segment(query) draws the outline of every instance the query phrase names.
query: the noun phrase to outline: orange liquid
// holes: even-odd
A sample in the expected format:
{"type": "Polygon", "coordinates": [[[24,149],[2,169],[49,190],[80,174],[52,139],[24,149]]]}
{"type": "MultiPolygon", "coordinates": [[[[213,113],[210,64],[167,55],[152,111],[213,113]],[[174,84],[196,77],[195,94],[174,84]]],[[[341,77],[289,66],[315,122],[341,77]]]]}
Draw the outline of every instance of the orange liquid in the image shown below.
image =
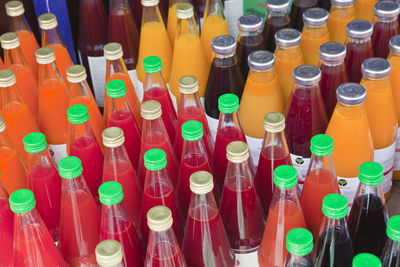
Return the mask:
{"type": "Polygon", "coordinates": [[[324,27],[313,29],[304,29],[302,33],[301,46],[302,53],[304,60],[305,64],[309,64],[313,65],[318,66],[319,62],[319,47],[326,42],[330,41],[329,33],[326,25],[324,27]]]}
{"type": "Polygon", "coordinates": [[[344,8],[335,9],[330,12],[328,22],[328,27],[330,35],[332,41],[339,42],[343,44],[345,43],[347,35],[346,32],[346,27],[349,22],[355,20],[356,16],[355,12],[354,5],[351,5],[351,6],[344,8]]]}
{"type": "Polygon", "coordinates": [[[55,62],[59,71],[62,76],[64,81],[67,81],[66,74],[66,72],[67,68],[73,65],[71,58],[66,48],[63,46],[59,44],[52,44],[47,46],[51,47],[54,51],[56,59],[55,62]]]}
{"type": "Polygon", "coordinates": [[[0,170],[1,174],[0,178],[8,193],[10,194],[17,190],[27,187],[27,183],[26,172],[20,160],[17,155],[15,150],[4,146],[0,146],[0,170]]]}
{"type": "Polygon", "coordinates": [[[21,30],[16,32],[19,38],[20,42],[20,47],[25,59],[26,59],[31,69],[34,74],[34,77],[38,77],[38,65],[36,61],[35,53],[36,51],[39,47],[38,43],[35,37],[32,32],[24,30],[21,30]]]}
{"type": "Polygon", "coordinates": [[[3,69],[4,67],[3,61],[2,60],[0,56],[0,69],[3,69]]]}
{"type": "Polygon", "coordinates": [[[169,7],[168,13],[167,30],[168,36],[170,41],[170,45],[171,44],[173,48],[174,46],[176,34],[177,21],[176,12],[176,4],[173,4],[173,5],[169,7]]]}
{"type": "Polygon", "coordinates": [[[355,6],[357,18],[358,19],[368,20],[369,22],[374,23],[374,7],[378,0],[356,0],[355,2],[355,6]]]}

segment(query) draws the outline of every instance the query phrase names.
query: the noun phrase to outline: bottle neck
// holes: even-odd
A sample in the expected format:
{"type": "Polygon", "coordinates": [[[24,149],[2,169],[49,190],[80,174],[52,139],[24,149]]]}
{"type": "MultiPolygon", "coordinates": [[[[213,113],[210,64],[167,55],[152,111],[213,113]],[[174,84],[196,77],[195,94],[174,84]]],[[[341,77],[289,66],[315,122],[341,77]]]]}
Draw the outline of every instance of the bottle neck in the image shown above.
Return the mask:
{"type": "MultiPolygon", "coordinates": [[[[40,224],[44,227],[43,223],[37,210],[35,208],[30,211],[25,213],[14,213],[14,229],[19,229],[15,232],[17,233],[21,233],[22,232],[21,228],[25,226],[36,224],[40,224]]],[[[34,239],[30,235],[29,240],[34,239]]],[[[25,235],[21,235],[21,236],[25,237],[25,235]]],[[[26,241],[29,243],[28,239],[26,241]]]]}
{"type": "Polygon", "coordinates": [[[336,112],[337,112],[343,117],[347,119],[357,119],[363,117],[367,118],[366,117],[366,111],[365,107],[363,103],[355,105],[348,105],[341,102],[337,102],[337,104],[335,108],[336,112]]]}
{"type": "Polygon", "coordinates": [[[381,17],[375,16],[375,23],[392,23],[396,21],[397,21],[398,17],[399,16],[387,17],[381,17]]]}
{"type": "Polygon", "coordinates": [[[400,257],[400,243],[393,240],[389,238],[387,238],[387,240],[381,256],[383,266],[395,266],[399,264],[398,260],[400,257]]]}
{"type": "Polygon", "coordinates": [[[32,32],[32,31],[28,23],[27,22],[25,17],[23,13],[22,15],[13,17],[9,17],[10,25],[10,31],[14,32],[21,31],[27,31],[32,32]]]}
{"type": "MultiPolygon", "coordinates": [[[[154,231],[150,229],[149,234],[146,259],[148,259],[151,263],[153,258],[157,258],[158,261],[167,262],[168,259],[175,258],[176,261],[180,261],[176,258],[183,258],[177,241],[174,232],[172,228],[167,229],[169,230],[158,232],[159,231],[154,231]],[[157,250],[159,252],[155,255],[157,250]]],[[[179,264],[176,266],[185,266],[179,264]]]]}
{"type": "Polygon", "coordinates": [[[306,31],[311,31],[313,32],[315,36],[310,36],[316,38],[320,36],[318,35],[325,35],[328,31],[327,24],[317,25],[312,25],[305,23],[304,22],[303,30],[303,34],[306,31]]]}
{"type": "Polygon", "coordinates": [[[121,10],[129,10],[130,13],[130,8],[128,3],[127,0],[110,0],[109,5],[110,8],[109,9],[111,12],[121,10]]]}
{"type": "Polygon", "coordinates": [[[106,69],[106,81],[108,81],[109,77],[117,73],[120,74],[127,74],[127,72],[128,72],[122,57],[121,58],[114,60],[108,60],[107,58],[106,69]]]}
{"type": "Polygon", "coordinates": [[[388,75],[387,77],[379,78],[374,78],[368,77],[364,75],[363,74],[362,81],[359,83],[367,82],[376,84],[376,86],[371,86],[367,89],[370,91],[371,91],[376,89],[381,90],[383,86],[383,88],[388,88],[386,87],[390,86],[390,81],[388,75]]]}
{"type": "Polygon", "coordinates": [[[298,266],[305,267],[313,267],[312,254],[310,253],[306,255],[302,256],[295,255],[290,253],[288,253],[288,255],[286,259],[285,267],[294,267],[298,266]]]}
{"type": "Polygon", "coordinates": [[[268,14],[267,19],[278,17],[286,17],[286,15],[289,19],[289,15],[288,10],[282,11],[276,11],[269,9],[268,10],[268,14]]]}
{"type": "Polygon", "coordinates": [[[184,140],[182,152],[182,161],[186,160],[190,162],[188,164],[195,166],[199,166],[204,164],[209,160],[208,158],[208,154],[202,137],[201,139],[194,141],[190,141],[184,140]]]}
{"type": "Polygon", "coordinates": [[[70,100],[79,99],[82,97],[91,97],[91,95],[89,87],[85,79],[84,81],[76,83],[69,83],[67,87],[69,92],[70,100]]]}
{"type": "Polygon", "coordinates": [[[188,216],[189,216],[199,221],[204,222],[208,222],[208,221],[216,216],[219,216],[219,212],[218,207],[216,203],[213,191],[210,192],[206,194],[198,194],[192,193],[191,198],[188,214],[188,216]]]}
{"type": "MultiPolygon", "coordinates": [[[[16,105],[26,104],[23,100],[15,83],[14,85],[8,87],[0,88],[0,110],[7,111],[3,110],[5,106],[11,105],[15,106],[16,105]]],[[[12,106],[9,107],[12,108],[12,106]]]]}
{"type": "Polygon", "coordinates": [[[240,43],[241,38],[244,37],[250,37],[259,38],[261,42],[262,40],[262,36],[260,31],[240,31],[239,34],[238,39],[240,43]]]}
{"type": "Polygon", "coordinates": [[[222,4],[220,0],[208,0],[210,1],[206,1],[206,5],[204,15],[204,20],[208,16],[214,15],[219,17],[223,19],[225,19],[224,16],[224,12],[222,4]]]}
{"type": "Polygon", "coordinates": [[[332,175],[331,178],[334,179],[336,178],[336,175],[333,162],[332,155],[324,156],[318,156],[312,153],[311,157],[309,169],[308,173],[315,171],[317,171],[316,175],[324,175],[325,177],[329,177],[327,173],[323,174],[322,171],[327,172],[328,172],[332,175]]]}
{"type": "MultiPolygon", "coordinates": [[[[0,147],[6,148],[9,152],[10,156],[14,151],[15,153],[15,148],[8,136],[7,132],[5,130],[1,132],[0,133],[0,147]]],[[[0,88],[0,93],[1,91],[4,88],[0,88]]],[[[1,105],[5,105],[7,103],[5,103],[1,105]]],[[[2,106],[0,106],[0,109],[2,109],[2,106]]],[[[3,103],[3,101],[0,102],[1,103],[3,103]]]]}
{"type": "Polygon", "coordinates": [[[245,161],[241,163],[234,163],[228,160],[227,170],[226,173],[224,181],[225,186],[232,188],[232,187],[237,191],[243,191],[253,186],[254,178],[254,174],[248,160],[245,161]]]}
{"type": "MultiPolygon", "coordinates": [[[[166,192],[173,191],[173,186],[166,170],[166,168],[156,171],[148,170],[147,168],[146,174],[144,188],[144,192],[146,192],[148,187],[158,187],[161,189],[159,190],[155,190],[157,191],[152,194],[165,194],[166,192]]],[[[161,197],[159,196],[157,195],[157,197],[161,197]]]]}
{"type": "Polygon", "coordinates": [[[47,147],[45,150],[39,153],[27,153],[28,155],[28,167],[27,165],[28,172],[28,176],[31,175],[31,174],[33,170],[36,166],[46,166],[52,168],[56,171],[56,168],[53,162],[47,149],[47,147]]]}
{"type": "Polygon", "coordinates": [[[162,23],[164,26],[164,23],[159,9],[158,5],[149,7],[143,6],[142,19],[142,27],[144,27],[145,23],[153,22],[162,23]]]}
{"type": "Polygon", "coordinates": [[[50,84],[50,80],[52,81],[51,84],[57,86],[58,83],[62,83],[64,81],[63,80],[59,71],[54,61],[53,63],[45,64],[39,64],[39,78],[38,83],[39,81],[39,87],[48,87],[50,84]],[[46,84],[46,85],[43,84],[47,83],[46,84]]]}
{"type": "MultiPolygon", "coordinates": [[[[349,36],[347,36],[346,42],[347,46],[349,44],[353,44],[357,45],[364,44],[364,45],[369,43],[370,45],[371,41],[371,36],[369,37],[357,39],[353,38],[349,36]]],[[[349,53],[348,51],[347,53],[349,53]]]]}
{"type": "Polygon", "coordinates": [[[186,115],[186,117],[189,117],[190,116],[185,109],[193,107],[193,108],[200,109],[202,108],[202,106],[200,102],[200,99],[197,92],[190,94],[185,94],[181,93],[180,98],[179,107],[178,111],[181,116],[186,115]]]}
{"type": "Polygon", "coordinates": [[[192,16],[191,18],[185,19],[179,19],[178,17],[176,32],[176,39],[183,38],[185,38],[185,42],[191,41],[193,43],[194,39],[198,39],[199,35],[194,17],[192,16]]]}
{"type": "Polygon", "coordinates": [[[343,12],[350,13],[354,13],[355,11],[354,4],[348,5],[338,5],[332,4],[331,7],[330,13],[336,12],[345,13],[343,12]]]}
{"type": "Polygon", "coordinates": [[[10,49],[4,49],[4,62],[5,66],[17,65],[28,66],[28,64],[21,51],[20,47],[16,47],[18,48],[10,49]]]}
{"type": "MultiPolygon", "coordinates": [[[[378,198],[379,198],[382,203],[382,205],[385,205],[385,199],[382,186],[382,183],[378,185],[374,186],[369,186],[362,183],[361,182],[356,195],[355,202],[359,198],[367,197],[368,199],[370,196],[374,196],[378,198]]],[[[366,203],[364,203],[367,205],[370,205],[366,203]]],[[[374,208],[378,208],[380,207],[376,207],[374,208]]]]}
{"type": "Polygon", "coordinates": [[[56,27],[55,29],[46,30],[42,30],[42,46],[56,45],[60,45],[64,47],[66,47],[65,46],[59,33],[56,27]]]}
{"type": "Polygon", "coordinates": [[[143,85],[144,91],[147,91],[153,88],[158,88],[167,89],[167,87],[161,72],[157,72],[159,73],[155,73],[151,74],[147,73],[145,75],[145,80],[143,85]]]}
{"type": "Polygon", "coordinates": [[[108,166],[113,169],[115,176],[117,175],[117,170],[119,163],[123,162],[127,164],[132,165],[126,150],[125,146],[122,144],[121,146],[117,147],[109,148],[111,147],[105,147],[104,152],[104,162],[105,164],[109,164],[112,166],[108,166]]]}
{"type": "Polygon", "coordinates": [[[101,229],[106,232],[110,235],[117,234],[124,231],[129,225],[131,221],[126,211],[123,201],[113,205],[108,205],[102,204],[101,213],[101,229]]]}
{"type": "Polygon", "coordinates": [[[261,70],[256,70],[252,68],[251,67],[249,73],[248,78],[249,78],[254,82],[260,84],[264,84],[269,83],[275,80],[276,80],[276,75],[273,67],[269,68],[271,69],[261,70]]]}
{"type": "Polygon", "coordinates": [[[89,146],[93,145],[93,142],[98,146],[97,142],[95,138],[92,130],[88,122],[87,122],[79,124],[75,124],[69,123],[69,129],[68,133],[69,139],[68,146],[70,150],[72,146],[77,146],[76,149],[81,149],[87,146],[89,146]]]}
{"type": "MultiPolygon", "coordinates": [[[[322,65],[330,67],[336,67],[342,65],[344,69],[345,66],[344,63],[344,58],[342,59],[337,60],[333,61],[327,61],[323,59],[320,56],[320,65],[322,65]]],[[[322,69],[321,71],[323,71],[322,69]]]]}
{"type": "Polygon", "coordinates": [[[92,198],[91,192],[90,192],[88,187],[82,174],[80,176],[70,179],[61,178],[62,184],[62,200],[60,201],[74,201],[73,205],[79,205],[80,203],[84,203],[86,199],[92,198]]]}
{"type": "Polygon", "coordinates": [[[336,239],[332,237],[335,233],[332,229],[336,229],[336,230],[341,232],[342,235],[344,235],[344,241],[348,241],[351,240],[347,224],[346,217],[339,219],[327,218],[329,217],[324,216],[324,218],[321,224],[321,231],[319,235],[320,237],[323,236],[328,240],[332,240],[336,239]],[[327,235],[329,235],[333,238],[327,237],[325,237],[327,235]]]}
{"type": "MultiPolygon", "coordinates": [[[[299,198],[298,197],[297,184],[296,186],[289,188],[285,188],[285,189],[274,186],[270,209],[275,211],[275,214],[278,214],[277,209],[283,208],[287,209],[285,208],[289,207],[284,205],[291,205],[295,207],[299,210],[300,210],[299,198]],[[288,201],[285,203],[281,203],[281,201],[288,201]]],[[[296,209],[292,208],[288,208],[288,210],[290,210],[294,211],[296,209]]]]}
{"type": "MultiPolygon", "coordinates": [[[[235,135],[245,136],[239,119],[238,113],[237,111],[233,113],[222,113],[221,111],[219,121],[218,132],[219,132],[225,128],[230,127],[230,128],[234,128],[236,131],[235,135]]],[[[232,132],[235,130],[231,130],[231,134],[235,134],[232,132]]]]}
{"type": "Polygon", "coordinates": [[[284,133],[284,130],[280,132],[275,133],[269,132],[265,132],[265,134],[263,144],[263,149],[262,149],[266,156],[271,159],[281,159],[285,158],[289,156],[289,152],[286,140],[284,133]]]}
{"type": "Polygon", "coordinates": [[[284,57],[283,60],[290,61],[295,59],[302,55],[301,52],[300,45],[290,46],[285,46],[279,45],[277,42],[276,47],[276,52],[275,54],[278,58],[280,53],[286,53],[284,54],[289,56],[291,57],[284,57]]]}
{"type": "Polygon", "coordinates": [[[126,96],[122,96],[124,97],[116,98],[110,98],[111,100],[111,107],[108,111],[107,118],[107,122],[111,119],[123,120],[127,118],[129,114],[133,116],[132,110],[131,109],[127,101],[126,96]],[[122,113],[124,113],[125,114],[123,117],[122,113]],[[121,113],[121,114],[116,115],[118,114],[116,113],[121,113]]]}
{"type": "Polygon", "coordinates": [[[163,122],[162,117],[160,117],[154,120],[149,120],[143,119],[142,137],[142,141],[147,144],[160,144],[164,143],[166,138],[168,138],[167,132],[165,126],[163,122]]]}

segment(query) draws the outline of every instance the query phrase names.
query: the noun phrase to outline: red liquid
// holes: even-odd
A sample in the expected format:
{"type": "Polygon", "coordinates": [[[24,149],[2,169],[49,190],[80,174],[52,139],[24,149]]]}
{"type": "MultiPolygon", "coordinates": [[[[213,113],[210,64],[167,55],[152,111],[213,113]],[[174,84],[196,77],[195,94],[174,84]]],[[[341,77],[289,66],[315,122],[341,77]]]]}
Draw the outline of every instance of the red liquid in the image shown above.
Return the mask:
{"type": "Polygon", "coordinates": [[[162,241],[155,244],[153,248],[147,253],[146,258],[146,266],[157,267],[180,267],[185,266],[184,263],[183,258],[180,254],[179,247],[177,247],[173,244],[167,241],[162,241]],[[164,255],[168,252],[168,256],[164,255]]]}
{"type": "Polygon", "coordinates": [[[108,122],[108,128],[113,126],[120,127],[124,131],[124,135],[125,139],[124,145],[127,151],[129,157],[135,169],[137,169],[139,156],[140,152],[140,133],[134,115],[129,111],[116,111],[112,113],[110,118],[108,122]]]}
{"type": "Polygon", "coordinates": [[[283,165],[291,165],[291,161],[289,155],[287,155],[283,148],[276,146],[268,146],[261,151],[260,158],[255,177],[254,181],[256,189],[265,213],[267,214],[269,209],[270,204],[272,199],[272,194],[274,186],[273,181],[273,173],[276,167],[283,165]]]}
{"type": "Polygon", "coordinates": [[[361,68],[362,62],[366,59],[374,56],[373,50],[370,42],[366,41],[361,42],[350,42],[346,45],[347,51],[345,61],[346,69],[349,81],[359,83],[362,77],[361,68]]]}
{"type": "Polygon", "coordinates": [[[3,266],[12,266],[13,254],[13,236],[14,224],[13,222],[14,216],[10,209],[9,204],[8,197],[0,196],[0,234],[1,238],[0,247],[0,261],[3,266]]]}
{"type": "Polygon", "coordinates": [[[377,57],[381,57],[386,59],[389,54],[390,49],[389,48],[389,42],[391,38],[395,35],[399,34],[400,30],[399,29],[399,24],[398,20],[395,20],[390,22],[376,21],[374,25],[374,30],[371,39],[372,45],[373,43],[374,56],[377,57]]]}

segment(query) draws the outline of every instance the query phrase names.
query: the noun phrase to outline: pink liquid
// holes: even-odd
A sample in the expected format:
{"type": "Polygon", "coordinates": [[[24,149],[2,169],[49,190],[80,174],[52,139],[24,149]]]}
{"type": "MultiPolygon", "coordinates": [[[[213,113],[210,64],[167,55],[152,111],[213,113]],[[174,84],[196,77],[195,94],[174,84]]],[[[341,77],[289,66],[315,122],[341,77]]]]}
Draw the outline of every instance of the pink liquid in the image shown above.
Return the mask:
{"type": "Polygon", "coordinates": [[[146,266],[157,267],[180,267],[184,266],[184,262],[179,250],[179,247],[177,247],[173,244],[167,241],[162,241],[156,243],[152,249],[147,253],[146,258],[146,266]],[[168,253],[168,255],[165,254],[168,253]]]}
{"type": "Polygon", "coordinates": [[[388,22],[380,21],[376,21],[374,25],[374,30],[371,39],[373,45],[374,55],[374,56],[379,57],[385,58],[386,59],[389,54],[389,42],[391,38],[395,35],[399,34],[400,30],[399,29],[399,24],[398,20],[394,20],[396,21],[388,22]]]}
{"type": "Polygon", "coordinates": [[[366,59],[374,56],[373,48],[370,41],[364,41],[362,42],[349,42],[346,46],[347,49],[345,61],[346,69],[349,81],[359,83],[362,77],[361,68],[362,62],[366,59]]]}
{"type": "Polygon", "coordinates": [[[13,236],[14,224],[13,222],[14,216],[10,209],[9,204],[8,197],[0,196],[0,234],[1,238],[0,247],[0,261],[3,266],[12,266],[13,252],[13,236]]]}

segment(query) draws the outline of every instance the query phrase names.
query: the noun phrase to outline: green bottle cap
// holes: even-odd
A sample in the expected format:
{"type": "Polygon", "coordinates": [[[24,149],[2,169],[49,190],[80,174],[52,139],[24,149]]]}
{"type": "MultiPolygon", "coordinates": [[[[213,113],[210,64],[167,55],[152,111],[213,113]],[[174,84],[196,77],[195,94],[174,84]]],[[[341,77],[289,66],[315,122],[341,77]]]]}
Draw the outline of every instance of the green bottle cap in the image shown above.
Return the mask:
{"type": "Polygon", "coordinates": [[[312,252],[313,246],[313,237],[310,231],[307,230],[302,228],[294,228],[288,232],[286,240],[286,245],[287,249],[291,254],[299,256],[304,256],[312,252]]]}
{"type": "Polygon", "coordinates": [[[81,160],[77,157],[73,156],[69,156],[60,160],[58,165],[59,171],[59,175],[63,178],[68,179],[72,179],[77,177],[81,175],[83,171],[81,160]]]}
{"type": "Polygon", "coordinates": [[[106,182],[101,185],[100,186],[98,190],[99,195],[99,199],[102,204],[109,205],[113,205],[117,204],[121,202],[124,196],[121,184],[115,181],[108,181],[110,182],[106,182]]]}
{"type": "Polygon", "coordinates": [[[339,219],[343,218],[347,215],[348,209],[348,202],[346,198],[342,195],[334,193],[333,194],[329,194],[324,197],[323,200],[322,207],[322,211],[325,216],[329,218],[335,219],[339,219]]]}
{"type": "Polygon", "coordinates": [[[203,136],[203,126],[201,122],[194,120],[190,120],[182,124],[182,136],[184,140],[189,141],[195,141],[200,140],[203,136]]]}
{"type": "Polygon", "coordinates": [[[274,172],[274,182],[276,186],[282,189],[292,188],[293,187],[297,185],[297,173],[296,169],[292,166],[288,165],[281,165],[276,168],[274,172]]]}
{"type": "Polygon", "coordinates": [[[144,153],[144,164],[146,168],[147,169],[153,171],[158,171],[166,167],[167,163],[166,153],[161,149],[150,149],[144,153]]]}
{"type": "Polygon", "coordinates": [[[239,110],[239,97],[233,94],[223,94],[225,95],[221,95],[218,99],[218,107],[220,112],[228,114],[231,114],[239,110]]]}
{"type": "Polygon", "coordinates": [[[149,56],[143,59],[143,69],[145,73],[153,74],[156,73],[160,72],[162,69],[162,62],[160,57],[156,56],[149,56]]]}
{"type": "Polygon", "coordinates": [[[111,98],[119,98],[125,96],[127,92],[127,90],[125,82],[122,80],[117,79],[109,81],[106,85],[106,89],[107,95],[108,96],[111,98]]]}
{"type": "Polygon", "coordinates": [[[33,132],[26,135],[23,140],[25,150],[29,153],[39,153],[43,151],[47,148],[47,143],[46,138],[44,134],[40,132],[33,132]]]}
{"type": "Polygon", "coordinates": [[[400,215],[397,215],[390,218],[387,224],[386,232],[388,237],[394,241],[396,242],[400,242],[400,215]]]}
{"type": "Polygon", "coordinates": [[[89,116],[88,109],[85,105],[79,104],[78,104],[70,106],[67,111],[68,119],[71,124],[80,124],[85,123],[89,120],[89,116]]]}
{"type": "Polygon", "coordinates": [[[313,155],[320,156],[322,157],[330,155],[333,151],[333,140],[330,136],[323,134],[319,134],[314,136],[313,136],[311,140],[311,145],[310,149],[313,155]]]}
{"type": "Polygon", "coordinates": [[[32,191],[28,189],[22,189],[14,191],[9,197],[10,209],[15,213],[25,213],[30,211],[35,208],[36,202],[34,195],[32,191]]]}
{"type": "Polygon", "coordinates": [[[353,258],[352,267],[382,267],[382,264],[379,258],[376,256],[372,254],[368,253],[360,253],[353,258]]]}
{"type": "Polygon", "coordinates": [[[378,163],[374,162],[366,162],[362,164],[361,164],[359,168],[359,178],[361,183],[368,186],[375,186],[380,184],[383,180],[383,175],[384,171],[382,166],[378,163]]]}

